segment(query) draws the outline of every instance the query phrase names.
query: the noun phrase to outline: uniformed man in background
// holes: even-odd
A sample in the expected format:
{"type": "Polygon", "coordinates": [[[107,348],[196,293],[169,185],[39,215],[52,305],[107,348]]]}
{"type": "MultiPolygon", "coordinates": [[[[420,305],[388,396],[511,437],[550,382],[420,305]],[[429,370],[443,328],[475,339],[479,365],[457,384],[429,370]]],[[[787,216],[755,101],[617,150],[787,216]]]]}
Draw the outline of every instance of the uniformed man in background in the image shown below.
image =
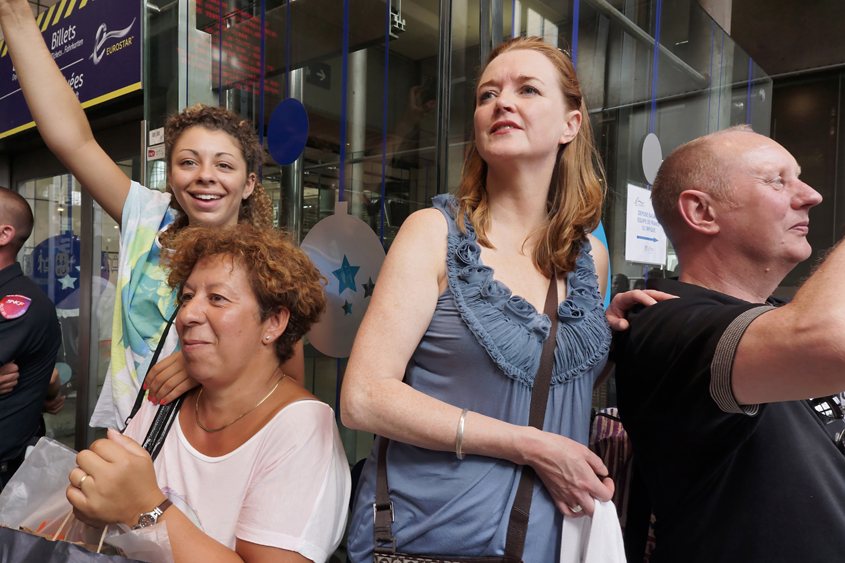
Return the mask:
{"type": "Polygon", "coordinates": [[[0,491],[23,462],[26,447],[39,431],[42,408],[51,391],[54,397],[58,390],[58,380],[54,372],[57,354],[61,343],[61,332],[54,305],[35,283],[24,275],[20,264],[16,262],[16,256],[32,232],[33,214],[26,200],[20,195],[6,188],[0,188],[0,367],[0,378],[0,438],[0,491]]]}

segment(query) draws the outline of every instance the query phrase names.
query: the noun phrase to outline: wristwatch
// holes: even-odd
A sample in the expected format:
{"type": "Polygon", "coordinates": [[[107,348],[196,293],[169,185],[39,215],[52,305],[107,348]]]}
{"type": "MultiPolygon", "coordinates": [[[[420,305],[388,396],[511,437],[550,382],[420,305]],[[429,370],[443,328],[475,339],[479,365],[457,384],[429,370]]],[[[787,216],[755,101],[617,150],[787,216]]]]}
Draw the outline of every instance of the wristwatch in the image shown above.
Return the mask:
{"type": "Polygon", "coordinates": [[[151,526],[156,524],[159,518],[172,504],[171,500],[166,499],[150,512],[141,514],[137,524],[131,529],[135,530],[151,526]]]}

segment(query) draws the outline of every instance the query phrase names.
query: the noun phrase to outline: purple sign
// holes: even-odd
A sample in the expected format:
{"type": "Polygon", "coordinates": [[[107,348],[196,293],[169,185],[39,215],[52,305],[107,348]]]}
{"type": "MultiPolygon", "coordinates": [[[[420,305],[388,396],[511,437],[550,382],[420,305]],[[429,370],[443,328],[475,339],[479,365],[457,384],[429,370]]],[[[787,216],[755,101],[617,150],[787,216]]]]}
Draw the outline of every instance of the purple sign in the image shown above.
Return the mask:
{"type": "MultiPolygon", "coordinates": [[[[81,103],[86,108],[142,88],[141,79],[142,38],[141,29],[141,2],[133,0],[62,0],[38,16],[37,22],[53,58],[81,103]]],[[[5,42],[0,39],[0,139],[35,126],[27,107],[5,42]]]]}

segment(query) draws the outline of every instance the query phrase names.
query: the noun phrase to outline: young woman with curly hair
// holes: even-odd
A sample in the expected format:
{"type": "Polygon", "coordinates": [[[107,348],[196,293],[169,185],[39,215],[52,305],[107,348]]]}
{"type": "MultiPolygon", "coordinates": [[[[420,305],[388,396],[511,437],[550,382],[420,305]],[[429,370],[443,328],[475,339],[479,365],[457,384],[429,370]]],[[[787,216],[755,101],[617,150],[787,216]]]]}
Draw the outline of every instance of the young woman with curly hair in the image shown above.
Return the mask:
{"type": "MultiPolygon", "coordinates": [[[[167,322],[174,312],[174,298],[167,286],[159,262],[162,250],[167,248],[173,236],[187,225],[223,226],[246,222],[262,229],[271,227],[271,201],[256,177],[264,155],[251,124],[225,109],[198,105],[170,118],[165,127],[168,193],[161,193],[131,182],[96,142],[83,109],[51,57],[26,0],[0,0],[0,24],[25,98],[45,143],[101,207],[120,225],[120,251],[109,371],[91,421],[92,426],[122,428],[136,397],[167,322]]],[[[172,330],[160,356],[163,360],[148,375],[149,399],[161,403],[175,399],[197,383],[186,377],[176,335],[172,330]]],[[[294,356],[284,368],[295,379],[301,381],[305,371],[300,343],[294,356]]]]}
{"type": "MultiPolygon", "coordinates": [[[[405,221],[389,252],[350,357],[340,398],[343,424],[389,438],[386,465],[393,514],[392,531],[398,552],[445,557],[501,556],[504,552],[510,515],[523,466],[532,466],[536,474],[523,558],[526,563],[557,561],[560,555],[562,517],[592,514],[595,500],[609,501],[615,489],[601,460],[586,447],[593,388],[607,361],[611,333],[603,311],[608,259],[605,247],[589,233],[599,224],[604,188],[586,107],[570,56],[539,38],[517,38],[496,47],[489,56],[478,81],[473,135],[457,194],[436,196],[433,208],[416,212],[405,221]],[[543,431],[527,425],[533,385],[544,341],[554,337],[556,349],[543,431]],[[551,335],[551,319],[542,312],[551,283],[558,287],[558,331],[551,335]]],[[[373,559],[377,461],[380,445],[377,440],[364,467],[351,520],[348,549],[351,562],[360,563],[373,559]]]]}
{"type": "Polygon", "coordinates": [[[139,525],[141,516],[159,507],[165,520],[175,561],[326,562],[337,547],[344,533],[351,484],[348,466],[331,408],[285,376],[282,365],[325,308],[322,278],[307,256],[280,233],[242,224],[221,228],[187,227],[170,241],[175,251],[164,259],[170,269],[168,281],[182,303],[176,321],[187,372],[203,386],[189,391],[154,463],[140,446],[155,416],[156,408],[147,402],[130,423],[123,436],[113,431],[77,456],[78,467],[70,472],[67,496],[80,517],[90,521],[139,525]],[[197,515],[201,528],[190,521],[185,504],[197,515]]]}

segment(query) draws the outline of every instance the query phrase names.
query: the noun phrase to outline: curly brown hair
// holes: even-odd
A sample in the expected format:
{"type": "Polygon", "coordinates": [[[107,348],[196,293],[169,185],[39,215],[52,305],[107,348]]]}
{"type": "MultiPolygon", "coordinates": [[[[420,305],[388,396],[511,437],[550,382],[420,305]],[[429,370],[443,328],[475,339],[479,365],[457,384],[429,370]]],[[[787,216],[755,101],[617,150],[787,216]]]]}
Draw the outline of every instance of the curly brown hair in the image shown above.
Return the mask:
{"type": "Polygon", "coordinates": [[[167,284],[177,291],[177,299],[181,300],[184,285],[196,264],[206,258],[218,255],[229,255],[245,270],[258,304],[261,322],[285,308],[291,313],[285,332],[275,341],[275,352],[282,364],[292,357],[295,345],[319,318],[327,305],[322,286],[327,282],[305,253],[293,243],[285,233],[274,230],[263,230],[244,223],[226,227],[185,227],[172,240],[172,252],[162,254],[162,261],[169,272],[167,284]]]}
{"type": "MultiPolygon", "coordinates": [[[[177,141],[185,131],[193,127],[202,127],[210,131],[222,131],[228,134],[236,141],[246,162],[247,175],[257,174],[263,162],[264,154],[263,148],[257,138],[253,125],[230,110],[220,107],[197,104],[169,117],[165,125],[165,159],[169,173],[172,166],[173,150],[177,141]]],[[[248,223],[260,229],[269,229],[272,225],[272,201],[261,183],[257,181],[252,194],[241,203],[238,219],[238,223],[248,223]]],[[[171,247],[175,235],[189,225],[189,219],[174,196],[170,205],[178,213],[171,227],[160,234],[160,242],[167,247],[171,247]]],[[[172,187],[168,184],[167,191],[173,195],[172,187]]]]}
{"type": "MultiPolygon", "coordinates": [[[[543,234],[533,253],[534,264],[549,277],[554,264],[560,274],[573,271],[583,241],[587,241],[587,234],[596,229],[600,221],[606,185],[602,164],[594,143],[589,115],[572,60],[567,54],[538,37],[518,37],[501,44],[491,51],[478,76],[479,83],[484,70],[496,57],[513,50],[532,50],[546,56],[556,68],[566,104],[561,110],[576,109],[581,112],[581,124],[576,138],[558,149],[558,162],[551,179],[547,203],[548,215],[541,229],[543,234]]],[[[463,215],[467,214],[476,231],[479,243],[487,247],[493,247],[485,234],[492,224],[486,190],[487,165],[478,153],[473,130],[463,167],[461,180],[455,196],[459,199],[458,226],[465,231],[463,215]]]]}

